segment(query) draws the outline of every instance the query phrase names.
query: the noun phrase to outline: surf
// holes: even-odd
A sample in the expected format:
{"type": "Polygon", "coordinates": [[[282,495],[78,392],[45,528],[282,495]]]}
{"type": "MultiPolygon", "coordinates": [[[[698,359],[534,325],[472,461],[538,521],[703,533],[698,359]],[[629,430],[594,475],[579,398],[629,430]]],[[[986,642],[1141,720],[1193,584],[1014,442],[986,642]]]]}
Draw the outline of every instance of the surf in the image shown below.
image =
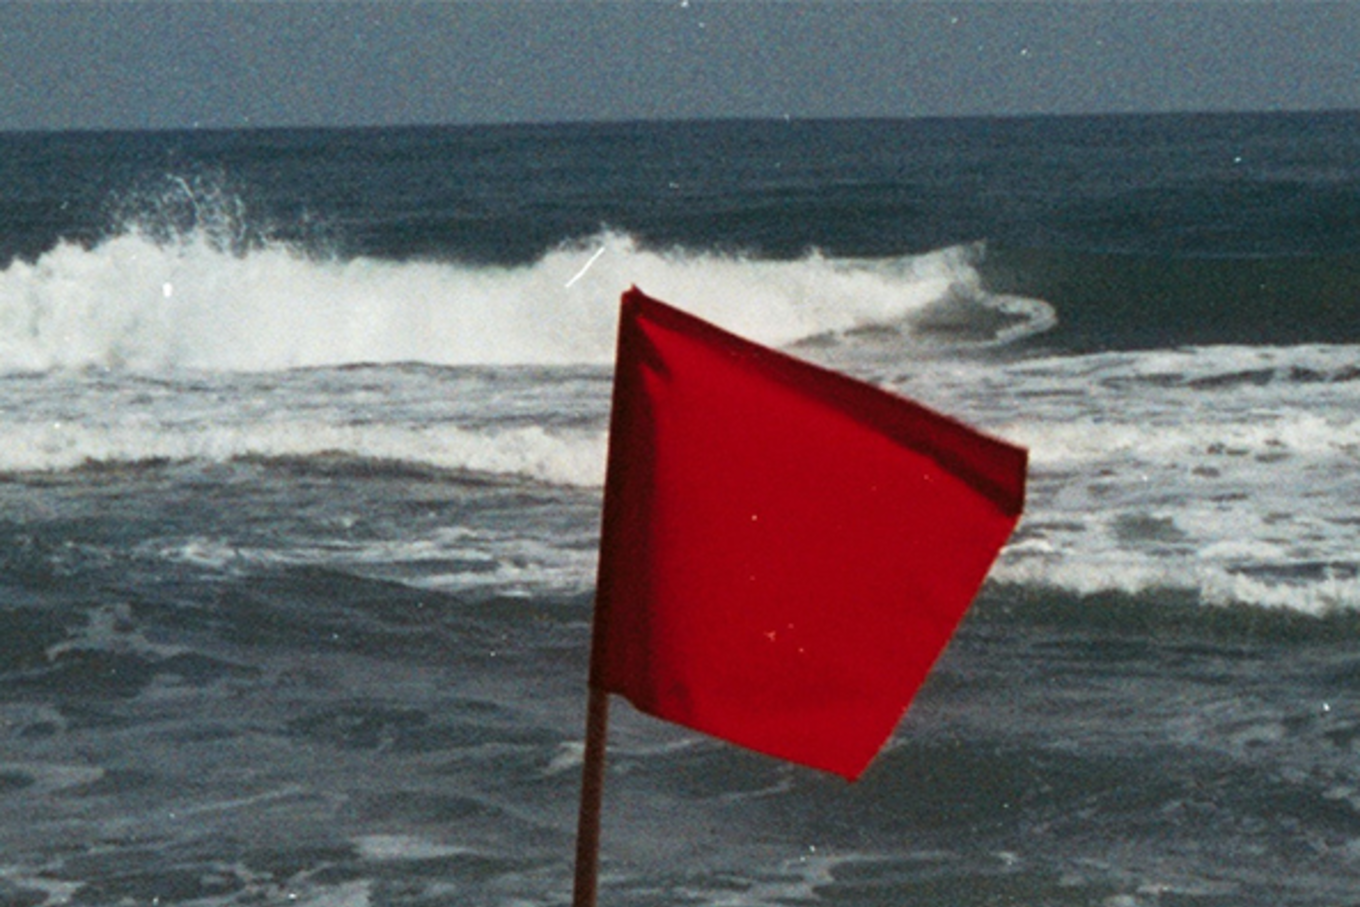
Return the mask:
{"type": "Polygon", "coordinates": [[[787,261],[702,249],[650,246],[628,233],[608,229],[563,241],[529,263],[506,265],[428,259],[396,260],[363,255],[346,257],[255,228],[238,198],[175,179],[184,200],[140,208],[111,235],[92,243],[65,239],[32,260],[14,259],[0,273],[0,374],[98,368],[157,375],[182,370],[254,372],[360,364],[415,362],[445,366],[607,364],[612,356],[618,294],[635,284],[758,342],[776,346],[882,330],[909,339],[968,345],[1005,345],[1051,329],[1057,318],[1043,301],[987,292],[977,272],[978,249],[967,245],[877,259],[829,257],[815,250],[787,261]]]}

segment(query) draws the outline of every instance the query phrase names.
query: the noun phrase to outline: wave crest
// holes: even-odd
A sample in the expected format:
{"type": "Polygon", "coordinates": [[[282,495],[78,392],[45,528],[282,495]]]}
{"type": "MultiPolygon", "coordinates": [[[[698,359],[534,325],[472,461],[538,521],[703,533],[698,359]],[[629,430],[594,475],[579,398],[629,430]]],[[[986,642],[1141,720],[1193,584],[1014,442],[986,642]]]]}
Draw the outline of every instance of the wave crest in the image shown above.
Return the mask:
{"type": "Polygon", "coordinates": [[[882,327],[909,342],[1007,343],[1052,326],[1052,310],[1042,302],[989,295],[978,276],[974,246],[884,259],[836,259],[814,252],[795,260],[767,260],[683,249],[647,250],[628,234],[608,230],[563,244],[526,266],[352,258],[312,250],[318,243],[278,239],[277,232],[253,222],[244,201],[212,180],[169,177],[156,191],[139,192],[116,204],[119,231],[93,246],[64,241],[31,262],[15,260],[0,273],[0,373],[93,367],[152,373],[180,370],[259,371],[365,363],[421,362],[439,365],[606,364],[612,354],[618,294],[632,285],[771,346],[882,327]]]}

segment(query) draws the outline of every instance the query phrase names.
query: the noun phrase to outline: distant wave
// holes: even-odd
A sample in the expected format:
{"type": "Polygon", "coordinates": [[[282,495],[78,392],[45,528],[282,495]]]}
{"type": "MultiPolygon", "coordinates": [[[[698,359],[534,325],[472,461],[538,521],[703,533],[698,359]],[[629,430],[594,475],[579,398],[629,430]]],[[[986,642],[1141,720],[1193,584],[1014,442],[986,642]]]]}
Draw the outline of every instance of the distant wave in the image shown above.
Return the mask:
{"type": "Polygon", "coordinates": [[[773,346],[882,326],[910,336],[970,344],[1008,343],[1053,325],[1053,310],[1040,301],[988,295],[982,288],[971,247],[954,247],[923,255],[871,260],[835,259],[812,253],[793,261],[760,260],[685,249],[646,250],[628,234],[607,231],[563,245],[530,264],[514,267],[313,255],[287,243],[242,233],[231,221],[193,221],[184,229],[149,228],[144,218],[91,247],[66,240],[31,262],[16,259],[0,273],[0,373],[96,367],[153,373],[182,369],[260,371],[360,363],[420,362],[443,365],[607,363],[612,355],[618,295],[632,284],[720,324],[773,346]]]}

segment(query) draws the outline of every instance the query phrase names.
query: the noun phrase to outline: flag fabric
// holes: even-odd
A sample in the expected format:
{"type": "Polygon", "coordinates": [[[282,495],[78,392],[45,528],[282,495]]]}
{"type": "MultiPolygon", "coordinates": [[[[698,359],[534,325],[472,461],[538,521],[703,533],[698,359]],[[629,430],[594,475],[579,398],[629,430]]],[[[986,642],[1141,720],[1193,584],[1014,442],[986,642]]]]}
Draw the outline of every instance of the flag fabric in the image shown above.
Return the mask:
{"type": "Polygon", "coordinates": [[[763,753],[856,779],[886,742],[955,629],[1018,520],[1023,506],[1027,453],[892,393],[753,343],[634,290],[622,298],[610,430],[590,683],[602,691],[623,695],[639,710],[763,753]]]}

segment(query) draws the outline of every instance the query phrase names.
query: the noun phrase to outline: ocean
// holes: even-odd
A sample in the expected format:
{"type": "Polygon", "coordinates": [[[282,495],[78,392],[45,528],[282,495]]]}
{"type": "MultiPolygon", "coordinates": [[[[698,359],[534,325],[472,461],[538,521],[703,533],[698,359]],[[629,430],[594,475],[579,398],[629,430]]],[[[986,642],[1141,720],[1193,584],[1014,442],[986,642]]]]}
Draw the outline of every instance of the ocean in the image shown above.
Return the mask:
{"type": "Polygon", "coordinates": [[[888,746],[857,784],[771,760],[614,706],[604,809],[601,904],[638,907],[1091,905],[1097,907],[1360,905],[1360,113],[876,121],[739,121],[382,129],[0,134],[0,904],[400,907],[569,903],[617,300],[630,285],[752,339],[899,392],[1031,450],[1028,510],[975,604],[888,746]]]}

